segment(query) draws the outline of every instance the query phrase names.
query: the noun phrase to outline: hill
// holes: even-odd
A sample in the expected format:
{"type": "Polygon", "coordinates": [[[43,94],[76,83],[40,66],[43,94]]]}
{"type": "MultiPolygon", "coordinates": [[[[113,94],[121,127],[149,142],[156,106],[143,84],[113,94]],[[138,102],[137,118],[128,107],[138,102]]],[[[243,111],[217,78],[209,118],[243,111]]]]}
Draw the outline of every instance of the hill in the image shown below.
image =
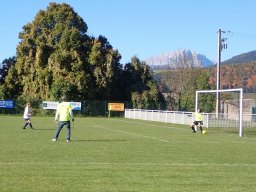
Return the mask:
{"type": "Polygon", "coordinates": [[[245,53],[235,56],[230,59],[223,61],[222,64],[236,64],[247,63],[251,62],[256,61],[256,50],[252,51],[245,53]]]}
{"type": "MultiPolygon", "coordinates": [[[[248,62],[250,63],[233,64],[229,64],[221,65],[220,74],[220,79],[221,89],[243,88],[245,93],[255,93],[256,91],[256,62],[248,62]]],[[[155,71],[154,74],[154,78],[158,83],[160,87],[164,84],[165,90],[160,90],[163,92],[169,92],[167,87],[174,86],[174,85],[170,80],[170,75],[174,75],[179,72],[175,70],[164,70],[162,71],[155,71]]],[[[216,84],[216,67],[206,68],[207,67],[201,69],[205,71],[205,73],[206,73],[210,75],[209,82],[212,86],[216,84]]],[[[184,73],[188,73],[188,75],[191,70],[195,70],[193,69],[185,69],[184,73]]]]}

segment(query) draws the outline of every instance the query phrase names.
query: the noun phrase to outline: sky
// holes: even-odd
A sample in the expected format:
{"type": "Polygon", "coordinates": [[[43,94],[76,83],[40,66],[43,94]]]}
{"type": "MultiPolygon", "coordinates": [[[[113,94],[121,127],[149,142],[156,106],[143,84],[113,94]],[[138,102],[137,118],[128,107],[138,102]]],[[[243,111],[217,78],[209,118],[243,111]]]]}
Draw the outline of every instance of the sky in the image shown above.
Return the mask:
{"type": "Polygon", "coordinates": [[[5,59],[16,55],[16,48],[20,40],[18,37],[19,33],[23,31],[22,27],[28,23],[32,23],[39,10],[45,10],[50,2],[63,3],[69,4],[79,16],[83,18],[88,27],[87,35],[98,37],[100,34],[106,37],[113,48],[118,50],[122,57],[121,62],[123,64],[130,62],[132,56],[136,56],[141,60],[164,53],[186,49],[205,55],[210,60],[217,61],[218,57],[218,29],[222,30],[222,38],[227,38],[228,48],[221,51],[221,60],[223,61],[237,55],[256,50],[256,0],[235,0],[231,1],[227,0],[166,0],[58,0],[54,1],[44,0],[9,0],[1,2],[0,15],[0,63],[5,59]]]}

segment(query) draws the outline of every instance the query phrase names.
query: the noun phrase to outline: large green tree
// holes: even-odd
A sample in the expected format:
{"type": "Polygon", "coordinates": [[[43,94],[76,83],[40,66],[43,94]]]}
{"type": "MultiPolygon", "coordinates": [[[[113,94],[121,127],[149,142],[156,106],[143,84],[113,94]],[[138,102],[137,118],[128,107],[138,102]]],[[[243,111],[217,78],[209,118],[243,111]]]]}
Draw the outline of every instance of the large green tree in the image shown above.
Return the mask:
{"type": "MultiPolygon", "coordinates": [[[[87,96],[90,88],[89,83],[91,79],[91,76],[89,72],[89,65],[87,61],[87,56],[90,45],[90,38],[86,35],[87,29],[87,25],[79,15],[68,5],[64,3],[62,4],[50,3],[45,11],[41,10],[36,16],[33,22],[27,24],[23,27],[23,31],[19,34],[20,42],[17,48],[17,61],[12,73],[16,74],[18,79],[15,83],[20,89],[14,95],[9,91],[10,96],[15,97],[18,95],[32,99],[55,99],[60,97],[60,95],[65,94],[72,98],[76,97],[83,98],[87,96]]],[[[9,84],[12,84],[11,79],[8,79],[8,76],[6,80],[9,84]]],[[[12,78],[11,74],[9,77],[12,78]]]]}
{"type": "Polygon", "coordinates": [[[154,104],[142,106],[147,108],[154,106],[163,99],[156,84],[153,79],[148,66],[136,57],[131,58],[131,62],[126,64],[124,68],[120,62],[121,56],[119,52],[111,46],[106,37],[100,35],[98,38],[87,36],[87,25],[83,20],[69,5],[65,4],[50,3],[46,10],[40,10],[32,22],[25,25],[19,36],[21,40],[17,48],[16,63],[8,69],[8,74],[5,78],[4,85],[0,87],[2,93],[1,97],[16,98],[24,100],[41,100],[50,99],[55,100],[65,95],[72,100],[118,100],[129,101],[133,97],[136,101],[135,95],[138,94],[141,102],[151,102],[154,104]]]}
{"type": "Polygon", "coordinates": [[[93,38],[91,51],[89,55],[89,61],[91,65],[93,81],[93,85],[94,89],[92,89],[93,94],[94,92],[94,97],[98,99],[121,99],[118,95],[118,91],[116,91],[116,87],[120,91],[121,86],[119,86],[119,83],[121,79],[122,67],[120,63],[121,56],[118,51],[119,50],[114,50],[113,48],[107,40],[108,39],[102,36],[98,36],[100,37],[94,39],[93,38]]]}
{"type": "Polygon", "coordinates": [[[154,80],[151,73],[150,74],[150,69],[148,65],[143,61],[140,61],[135,55],[131,60],[131,62],[125,65],[124,76],[123,76],[125,91],[127,99],[132,100],[134,109],[135,108],[146,109],[156,109],[156,108],[160,109],[162,106],[160,105],[164,103],[164,99],[163,96],[160,92],[157,84],[154,80]]]}

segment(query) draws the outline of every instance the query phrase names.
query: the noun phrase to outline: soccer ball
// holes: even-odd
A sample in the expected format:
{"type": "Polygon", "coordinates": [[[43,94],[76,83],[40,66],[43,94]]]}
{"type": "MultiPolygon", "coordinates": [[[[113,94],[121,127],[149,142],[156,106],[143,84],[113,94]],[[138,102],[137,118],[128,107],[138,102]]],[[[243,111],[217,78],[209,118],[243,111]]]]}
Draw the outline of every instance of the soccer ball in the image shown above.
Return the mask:
{"type": "Polygon", "coordinates": [[[206,134],[206,131],[204,130],[203,129],[202,134],[206,134]]]}

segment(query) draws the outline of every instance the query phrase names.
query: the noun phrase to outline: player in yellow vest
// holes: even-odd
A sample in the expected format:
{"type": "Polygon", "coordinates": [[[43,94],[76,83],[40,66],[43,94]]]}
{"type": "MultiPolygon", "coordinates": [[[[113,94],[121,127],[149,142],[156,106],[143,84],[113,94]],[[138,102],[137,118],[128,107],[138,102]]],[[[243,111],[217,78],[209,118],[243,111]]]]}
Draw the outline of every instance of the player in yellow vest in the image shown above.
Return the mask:
{"type": "Polygon", "coordinates": [[[202,129],[203,123],[203,117],[200,111],[200,110],[199,108],[195,114],[194,112],[195,121],[194,121],[192,126],[191,127],[194,133],[195,132],[197,131],[197,127],[198,125],[202,134],[203,132],[203,127],[202,129]]]}
{"type": "Polygon", "coordinates": [[[67,142],[70,142],[71,132],[71,127],[70,122],[71,120],[74,121],[72,110],[72,107],[70,103],[68,102],[64,102],[66,101],[66,97],[63,96],[62,98],[62,102],[58,104],[55,117],[55,121],[58,121],[59,119],[58,127],[55,134],[54,139],[53,137],[52,141],[57,141],[59,134],[63,127],[65,125],[67,129],[67,142]]]}

